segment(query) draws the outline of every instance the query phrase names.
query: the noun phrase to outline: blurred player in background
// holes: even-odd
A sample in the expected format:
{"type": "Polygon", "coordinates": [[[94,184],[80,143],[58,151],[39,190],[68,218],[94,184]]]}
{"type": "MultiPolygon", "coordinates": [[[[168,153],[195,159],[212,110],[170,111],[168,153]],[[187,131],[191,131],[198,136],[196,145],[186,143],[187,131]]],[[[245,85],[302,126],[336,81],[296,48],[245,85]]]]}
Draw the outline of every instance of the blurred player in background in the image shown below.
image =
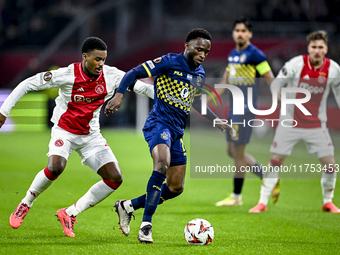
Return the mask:
{"type": "MultiPolygon", "coordinates": [[[[122,102],[124,92],[136,79],[141,78],[156,76],[154,84],[155,90],[155,98],[153,108],[147,119],[143,129],[145,139],[148,143],[153,161],[153,172],[147,184],[146,194],[128,201],[122,200],[117,201],[115,205],[119,218],[120,226],[125,235],[129,235],[130,229],[129,225],[133,211],[145,207],[143,219],[138,236],[139,241],[145,243],[153,243],[152,234],[152,217],[158,205],[181,194],[183,190],[187,159],[186,150],[182,138],[188,116],[192,106],[201,113],[201,104],[199,96],[194,101],[194,97],[199,95],[205,76],[205,72],[201,64],[207,56],[211,47],[211,37],[208,31],[201,29],[193,29],[186,36],[184,53],[178,54],[169,53],[152,61],[147,61],[126,73],[119,87],[115,96],[106,106],[106,114],[111,113],[119,108],[122,102]],[[163,183],[166,178],[166,183],[163,183]]],[[[208,108],[206,118],[212,120],[218,117],[208,108]]],[[[224,133],[224,129],[232,130],[231,126],[223,125],[218,126],[224,133]]]]}
{"type": "MultiPolygon", "coordinates": [[[[272,154],[270,161],[270,165],[279,167],[283,164],[287,156],[291,154],[293,148],[301,139],[306,145],[307,149],[310,154],[316,154],[320,161],[322,166],[322,172],[321,183],[323,198],[323,203],[322,210],[334,213],[339,213],[339,210],[332,202],[336,180],[337,171],[339,171],[339,165],[335,165],[334,153],[334,149],[330,135],[326,126],[327,117],[326,113],[327,105],[327,98],[331,87],[340,108],[340,66],[332,60],[325,57],[328,50],[327,44],[328,40],[327,35],[325,31],[316,31],[307,36],[308,48],[308,55],[301,55],[293,58],[285,64],[273,82],[271,87],[272,93],[278,93],[280,99],[280,89],[284,86],[295,88],[303,88],[308,89],[311,93],[311,97],[309,101],[303,105],[312,115],[305,115],[294,105],[291,104],[287,106],[287,115],[280,115],[280,121],[285,120],[293,119],[297,122],[295,127],[286,127],[279,125],[276,130],[274,139],[270,150],[272,154]]],[[[278,172],[271,172],[263,178],[259,203],[248,212],[257,213],[267,210],[267,205],[270,194],[278,179],[278,172]]],[[[289,93],[288,98],[292,99],[305,97],[304,93],[289,93]]]]}
{"type": "MultiPolygon", "coordinates": [[[[50,186],[64,170],[69,156],[74,149],[81,156],[83,164],[88,166],[102,177],[102,180],[93,185],[86,194],[75,203],[69,207],[58,210],[56,214],[62,225],[65,235],[74,237],[73,228],[78,214],[95,205],[107,197],[120,186],[123,180],[117,159],[100,133],[99,118],[100,110],[105,101],[111,97],[125,73],[117,68],[104,65],[107,55],[107,46],[101,39],[94,37],[89,37],[82,43],[82,62],[71,64],[67,67],[40,73],[21,82],[11,93],[0,108],[0,127],[4,124],[13,106],[28,92],[55,88],[59,88],[59,95],[56,99],[56,106],[54,110],[52,119],[53,125],[49,147],[49,151],[47,155],[49,158],[47,167],[42,170],[37,174],[25,196],[11,215],[8,221],[13,228],[19,227],[38,196],[50,186]]],[[[153,98],[153,86],[138,81],[129,88],[138,93],[142,93],[153,98]]]]}
{"type": "MultiPolygon", "coordinates": [[[[237,132],[237,136],[233,138],[227,133],[227,154],[234,159],[234,163],[236,167],[236,171],[234,177],[234,190],[228,197],[216,203],[215,206],[233,206],[242,205],[242,197],[241,193],[244,181],[245,173],[240,171],[242,166],[251,166],[253,170],[254,166],[259,170],[255,173],[262,179],[262,170],[253,156],[245,152],[246,144],[249,143],[252,131],[252,127],[248,126],[248,121],[257,117],[248,108],[247,104],[248,98],[248,87],[253,88],[253,105],[257,110],[258,78],[261,76],[265,78],[266,82],[270,85],[274,77],[264,53],[251,43],[250,40],[252,37],[252,22],[248,19],[243,17],[234,21],[232,36],[237,47],[231,51],[228,57],[228,65],[221,81],[220,84],[232,84],[237,86],[242,90],[244,97],[244,115],[233,115],[233,99],[231,95],[230,100],[230,106],[228,116],[228,120],[237,132]]],[[[279,192],[279,186],[277,186],[273,194],[273,201],[276,202],[279,192]]],[[[224,88],[216,88],[217,94],[222,94],[227,90],[224,88]]],[[[206,102],[210,102],[212,98],[208,98],[206,102]]]]}

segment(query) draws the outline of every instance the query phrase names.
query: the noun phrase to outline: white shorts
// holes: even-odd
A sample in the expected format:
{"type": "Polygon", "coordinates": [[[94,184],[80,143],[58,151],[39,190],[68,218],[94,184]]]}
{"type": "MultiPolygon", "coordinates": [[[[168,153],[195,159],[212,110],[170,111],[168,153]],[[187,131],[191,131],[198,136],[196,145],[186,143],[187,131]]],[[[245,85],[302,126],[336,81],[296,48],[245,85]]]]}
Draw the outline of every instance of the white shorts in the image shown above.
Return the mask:
{"type": "Polygon", "coordinates": [[[294,146],[300,141],[302,141],[305,143],[307,150],[309,154],[316,154],[319,159],[326,156],[334,155],[334,147],[330,136],[327,128],[314,128],[310,129],[302,128],[284,127],[279,125],[276,130],[274,139],[270,149],[270,152],[282,155],[290,155],[294,146]]]}
{"type": "Polygon", "coordinates": [[[97,172],[102,166],[110,162],[117,162],[117,160],[111,149],[107,143],[105,138],[98,132],[87,135],[77,135],[70,133],[59,127],[55,125],[52,129],[51,135],[51,139],[49,143],[49,151],[47,154],[48,157],[52,155],[56,155],[64,157],[67,160],[72,151],[76,151],[82,159],[82,164],[89,166],[93,170],[97,172]]]}

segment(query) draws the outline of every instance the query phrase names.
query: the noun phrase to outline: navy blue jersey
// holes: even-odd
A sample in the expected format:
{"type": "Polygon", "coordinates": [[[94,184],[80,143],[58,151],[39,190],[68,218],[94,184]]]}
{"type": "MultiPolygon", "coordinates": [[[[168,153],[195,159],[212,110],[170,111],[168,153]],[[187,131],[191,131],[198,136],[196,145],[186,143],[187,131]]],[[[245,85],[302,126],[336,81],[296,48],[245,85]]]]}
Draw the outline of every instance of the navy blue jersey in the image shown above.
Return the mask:
{"type": "MultiPolygon", "coordinates": [[[[243,50],[239,52],[236,48],[232,50],[228,57],[228,66],[225,68],[228,73],[228,84],[232,84],[237,86],[242,90],[244,97],[244,102],[245,112],[250,112],[247,105],[248,95],[247,91],[248,87],[253,87],[253,105],[257,110],[257,105],[258,83],[256,78],[271,70],[269,65],[263,52],[253,45],[249,44],[250,45],[243,50]]],[[[230,104],[229,117],[232,113],[233,109],[233,99],[231,96],[230,100],[230,104]]]]}
{"type": "Polygon", "coordinates": [[[153,121],[158,121],[172,128],[176,132],[182,134],[185,128],[188,115],[190,111],[195,95],[198,96],[200,93],[200,89],[203,85],[205,77],[204,69],[200,66],[193,70],[189,68],[187,60],[182,53],[180,54],[169,53],[152,61],[147,61],[140,66],[135,68],[141,73],[144,72],[150,77],[155,76],[154,86],[155,94],[153,108],[148,117],[146,123],[153,121]]]}

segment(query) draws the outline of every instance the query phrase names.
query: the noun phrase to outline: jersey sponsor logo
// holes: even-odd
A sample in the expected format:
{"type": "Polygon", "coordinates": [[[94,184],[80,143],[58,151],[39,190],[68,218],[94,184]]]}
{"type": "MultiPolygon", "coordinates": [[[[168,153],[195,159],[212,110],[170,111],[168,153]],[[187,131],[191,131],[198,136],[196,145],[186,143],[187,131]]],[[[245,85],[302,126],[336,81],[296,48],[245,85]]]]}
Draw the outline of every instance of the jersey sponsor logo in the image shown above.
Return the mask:
{"type": "Polygon", "coordinates": [[[85,101],[85,97],[82,95],[75,95],[74,97],[74,101],[77,102],[81,102],[85,101]]]}
{"type": "Polygon", "coordinates": [[[310,93],[315,94],[322,93],[324,92],[324,88],[322,87],[316,86],[312,86],[307,83],[303,82],[302,81],[299,85],[300,89],[301,88],[307,89],[310,93]]]}
{"type": "Polygon", "coordinates": [[[150,69],[154,69],[155,67],[155,66],[151,60],[150,60],[146,62],[148,65],[150,69]]]}
{"type": "Polygon", "coordinates": [[[189,91],[187,87],[186,87],[182,89],[181,93],[181,97],[183,98],[187,98],[189,95],[189,91]]]}
{"type": "Polygon", "coordinates": [[[100,84],[95,87],[95,91],[97,94],[101,94],[105,92],[105,89],[103,85],[100,84]]]}
{"type": "Polygon", "coordinates": [[[156,63],[156,64],[161,62],[162,61],[162,57],[159,57],[155,59],[154,58],[153,62],[156,63]]]}
{"type": "Polygon", "coordinates": [[[81,87],[76,90],[78,91],[83,91],[85,90],[81,87]]]}
{"type": "MultiPolygon", "coordinates": [[[[171,101],[178,104],[188,107],[192,106],[191,105],[191,103],[187,102],[184,101],[180,99],[170,95],[171,94],[166,94],[166,98],[171,101]]],[[[188,94],[189,96],[189,93],[188,94]]]]}
{"type": "Polygon", "coordinates": [[[306,75],[302,77],[302,78],[306,80],[310,80],[310,78],[308,74],[306,74],[306,75]]]}
{"type": "Polygon", "coordinates": [[[179,76],[183,76],[183,73],[179,71],[174,71],[174,74],[179,76]]]}
{"type": "Polygon", "coordinates": [[[57,147],[62,147],[64,144],[63,140],[59,138],[55,141],[54,145],[57,147]]]}
{"type": "Polygon", "coordinates": [[[52,79],[52,73],[50,72],[46,72],[43,77],[44,81],[46,81],[46,82],[52,79]]]}
{"type": "Polygon", "coordinates": [[[83,102],[92,103],[90,102],[94,101],[94,99],[88,98],[86,98],[82,95],[74,95],[74,102],[83,102]]]}
{"type": "Polygon", "coordinates": [[[163,140],[168,140],[168,135],[165,131],[160,135],[163,140]]]}

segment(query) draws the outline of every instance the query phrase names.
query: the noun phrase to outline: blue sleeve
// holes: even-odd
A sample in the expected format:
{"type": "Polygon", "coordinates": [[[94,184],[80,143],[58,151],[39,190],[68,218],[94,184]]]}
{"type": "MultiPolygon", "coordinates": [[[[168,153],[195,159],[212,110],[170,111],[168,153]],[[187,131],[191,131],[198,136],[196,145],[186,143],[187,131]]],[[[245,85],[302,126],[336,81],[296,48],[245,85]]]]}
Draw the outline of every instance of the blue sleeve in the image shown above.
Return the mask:
{"type": "MultiPolygon", "coordinates": [[[[192,105],[192,106],[197,112],[201,114],[201,97],[197,98],[196,96],[195,99],[192,105]]],[[[207,105],[207,115],[203,115],[205,118],[211,121],[212,121],[217,118],[219,118],[207,105]]]]}
{"type": "Polygon", "coordinates": [[[267,61],[265,54],[260,50],[256,48],[254,48],[252,55],[252,63],[253,61],[254,65],[257,65],[265,61],[267,61]]]}
{"type": "Polygon", "coordinates": [[[124,94],[126,90],[130,85],[134,83],[136,79],[149,77],[148,76],[148,75],[144,68],[140,65],[132,69],[126,73],[123,77],[117,90],[118,93],[120,93],[124,94]]]}
{"type": "Polygon", "coordinates": [[[129,86],[134,83],[136,79],[144,78],[149,77],[155,76],[159,74],[166,73],[169,67],[169,57],[167,56],[163,56],[158,58],[157,58],[152,61],[150,60],[143,63],[143,64],[136,67],[127,72],[122,79],[122,80],[117,90],[117,92],[124,94],[124,93],[129,86]]]}

